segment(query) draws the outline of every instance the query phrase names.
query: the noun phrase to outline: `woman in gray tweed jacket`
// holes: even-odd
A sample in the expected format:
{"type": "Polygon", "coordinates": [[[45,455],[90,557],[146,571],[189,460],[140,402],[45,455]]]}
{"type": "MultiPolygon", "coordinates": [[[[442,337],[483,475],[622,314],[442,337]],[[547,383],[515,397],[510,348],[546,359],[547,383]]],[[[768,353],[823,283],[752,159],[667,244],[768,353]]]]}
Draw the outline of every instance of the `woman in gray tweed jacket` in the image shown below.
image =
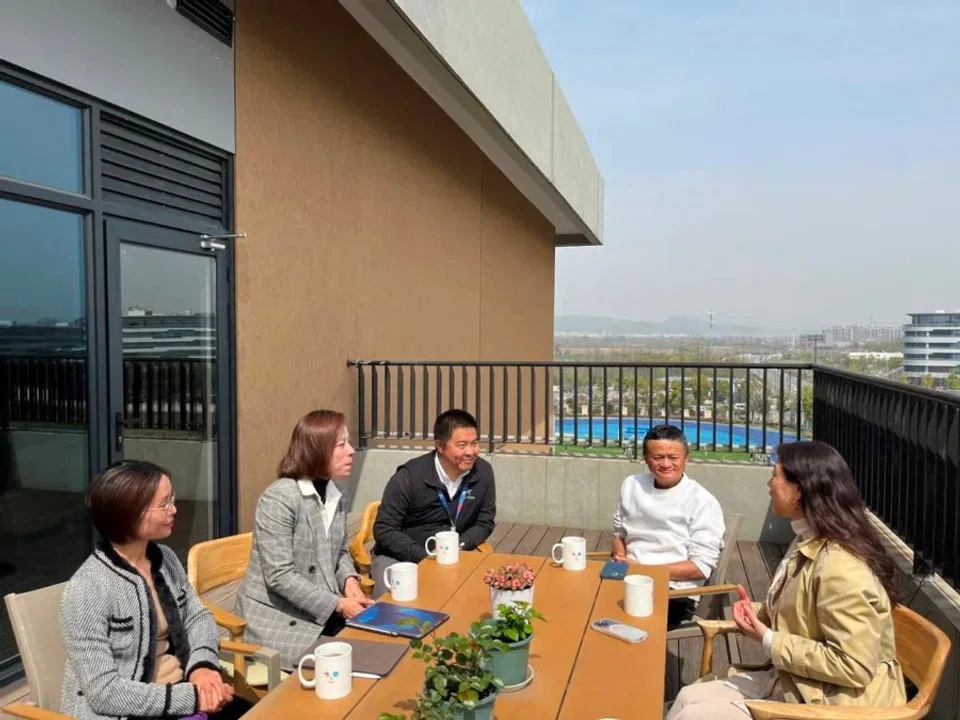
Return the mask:
{"type": "Polygon", "coordinates": [[[155,542],[171,535],[176,509],[169,472],[147,461],[125,460],[110,467],[92,481],[88,501],[92,521],[103,540],[66,585],[62,601],[60,623],[67,654],[60,711],[82,720],[137,717],[174,718],[217,712],[213,717],[236,717],[249,707],[243,700],[233,700],[233,687],[223,682],[219,672],[218,631],[210,612],[203,606],[189,582],[185,570],[172,550],[155,542]]]}

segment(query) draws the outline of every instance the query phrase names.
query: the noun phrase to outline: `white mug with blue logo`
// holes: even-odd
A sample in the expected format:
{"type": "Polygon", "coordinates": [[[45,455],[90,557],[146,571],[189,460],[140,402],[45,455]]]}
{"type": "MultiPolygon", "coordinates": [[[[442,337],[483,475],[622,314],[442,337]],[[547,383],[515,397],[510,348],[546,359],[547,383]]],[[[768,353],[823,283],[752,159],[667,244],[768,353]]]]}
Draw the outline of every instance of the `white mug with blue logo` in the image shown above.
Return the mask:
{"type": "Polygon", "coordinates": [[[459,557],[460,542],[458,533],[454,531],[442,531],[426,539],[425,546],[428,556],[435,557],[438,564],[450,565],[458,563],[459,557]],[[431,540],[434,544],[434,549],[430,548],[431,540]]]}
{"type": "Polygon", "coordinates": [[[335,700],[348,696],[352,689],[352,646],[343,642],[331,642],[320,645],[312,654],[308,654],[301,658],[297,671],[300,682],[304,688],[314,689],[318,699],[335,700]],[[315,676],[313,680],[305,679],[303,673],[303,662],[308,659],[314,662],[315,676]]]}
{"type": "Polygon", "coordinates": [[[387,567],[384,572],[384,584],[388,587],[393,601],[408,602],[417,599],[418,585],[417,564],[410,562],[399,562],[387,567]]]}
{"type": "Polygon", "coordinates": [[[586,555],[586,542],[584,537],[576,536],[568,536],[562,538],[561,542],[554,545],[551,552],[553,559],[556,564],[561,564],[565,570],[572,571],[581,571],[586,569],[587,562],[586,555]],[[560,552],[560,557],[556,557],[558,549],[560,552]]]}

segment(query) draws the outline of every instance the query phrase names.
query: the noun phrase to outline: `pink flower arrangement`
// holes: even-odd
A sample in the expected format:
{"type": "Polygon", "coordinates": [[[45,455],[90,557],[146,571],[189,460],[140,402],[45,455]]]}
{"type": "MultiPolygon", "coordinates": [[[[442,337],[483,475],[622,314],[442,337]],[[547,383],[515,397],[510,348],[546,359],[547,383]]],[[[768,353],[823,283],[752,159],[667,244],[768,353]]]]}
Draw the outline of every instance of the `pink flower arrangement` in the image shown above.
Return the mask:
{"type": "Polygon", "coordinates": [[[484,582],[494,589],[518,591],[533,587],[535,576],[533,569],[527,565],[520,563],[504,564],[498,569],[487,569],[484,575],[484,582]]]}

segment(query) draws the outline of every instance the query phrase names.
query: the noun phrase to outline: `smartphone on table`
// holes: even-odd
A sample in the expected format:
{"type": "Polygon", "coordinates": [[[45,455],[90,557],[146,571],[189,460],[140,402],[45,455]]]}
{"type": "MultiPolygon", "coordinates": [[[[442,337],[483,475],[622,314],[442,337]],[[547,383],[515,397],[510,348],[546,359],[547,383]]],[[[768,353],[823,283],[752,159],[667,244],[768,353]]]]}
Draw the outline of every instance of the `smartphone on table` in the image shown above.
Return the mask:
{"type": "Polygon", "coordinates": [[[596,621],[591,624],[591,628],[600,632],[629,643],[634,644],[641,642],[647,638],[648,634],[646,631],[623,623],[617,620],[610,618],[604,618],[596,621]]]}

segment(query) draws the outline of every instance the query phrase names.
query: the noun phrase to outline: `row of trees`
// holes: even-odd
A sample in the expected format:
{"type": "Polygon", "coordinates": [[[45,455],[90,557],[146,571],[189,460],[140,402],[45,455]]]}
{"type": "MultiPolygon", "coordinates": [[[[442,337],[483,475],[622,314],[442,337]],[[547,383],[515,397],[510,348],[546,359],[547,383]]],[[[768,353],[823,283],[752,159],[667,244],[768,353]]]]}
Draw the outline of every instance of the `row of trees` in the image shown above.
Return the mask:
{"type": "MultiPolygon", "coordinates": [[[[765,416],[769,425],[780,422],[781,392],[781,375],[779,371],[768,370],[765,383],[762,368],[735,371],[732,381],[728,372],[720,371],[715,381],[712,369],[686,370],[682,377],[679,368],[668,372],[666,368],[638,368],[635,378],[633,367],[620,371],[616,368],[607,368],[605,384],[603,368],[594,368],[592,374],[585,368],[564,368],[562,383],[564,412],[568,416],[584,407],[592,415],[617,416],[622,409],[626,415],[652,418],[710,416],[761,425],[765,416]]],[[[797,377],[795,371],[784,371],[783,376],[782,400],[784,424],[795,427],[797,418],[797,377]]],[[[811,378],[801,378],[800,412],[803,427],[807,428],[812,419],[813,401],[811,378]]]]}

